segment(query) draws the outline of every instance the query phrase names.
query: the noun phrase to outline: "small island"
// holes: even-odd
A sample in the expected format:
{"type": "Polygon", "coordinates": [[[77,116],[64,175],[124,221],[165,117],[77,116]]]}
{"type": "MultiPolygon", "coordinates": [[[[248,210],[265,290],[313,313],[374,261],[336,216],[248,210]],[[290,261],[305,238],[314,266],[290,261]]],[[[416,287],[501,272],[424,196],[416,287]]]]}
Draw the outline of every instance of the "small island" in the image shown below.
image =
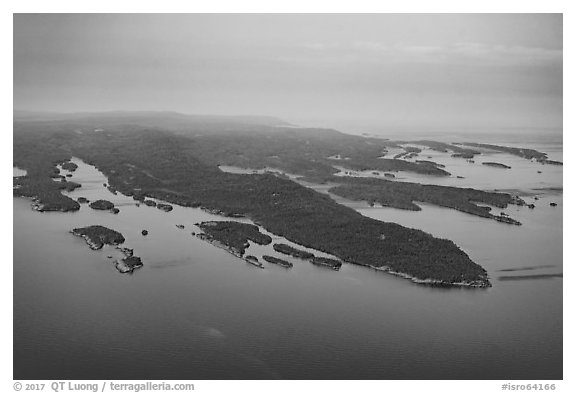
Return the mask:
{"type": "Polygon", "coordinates": [[[242,223],[231,221],[210,221],[200,223],[195,225],[202,229],[204,233],[200,233],[195,236],[225,250],[238,257],[242,257],[249,246],[249,240],[261,245],[269,245],[273,239],[269,236],[261,233],[256,225],[242,223]]]}
{"type": "Polygon", "coordinates": [[[94,250],[100,250],[105,244],[112,245],[118,245],[124,243],[125,239],[121,233],[103,226],[96,225],[74,229],[70,232],[76,236],[83,237],[90,248],[94,250]]]}
{"type": "Polygon", "coordinates": [[[325,266],[337,271],[341,268],[342,264],[342,262],[334,259],[321,257],[315,257],[311,259],[311,263],[320,266],[325,266]]]}
{"type": "Polygon", "coordinates": [[[258,258],[252,255],[249,255],[244,258],[246,261],[247,262],[255,266],[263,269],[264,267],[262,263],[258,260],[258,258]]]}
{"type": "MultiPolygon", "coordinates": [[[[135,270],[143,266],[141,258],[134,256],[133,249],[118,246],[126,241],[121,233],[106,227],[97,225],[87,227],[73,229],[71,233],[77,236],[84,238],[89,247],[93,250],[98,250],[102,249],[104,245],[116,246],[117,250],[124,254],[124,258],[116,259],[112,261],[116,269],[121,273],[131,273],[135,270]]],[[[106,257],[110,259],[114,257],[109,255],[106,257]]]]}
{"type": "Polygon", "coordinates": [[[78,167],[78,165],[72,162],[68,162],[70,161],[66,162],[65,162],[61,165],[62,169],[67,170],[71,172],[74,172],[78,167]]]}
{"type": "MultiPolygon", "coordinates": [[[[321,266],[326,266],[331,268],[335,270],[339,270],[342,266],[342,262],[338,260],[334,259],[321,257],[317,257],[313,254],[309,252],[297,249],[286,244],[281,243],[273,244],[273,249],[278,252],[298,258],[308,260],[313,264],[321,266]]],[[[265,260],[272,263],[276,263],[280,264],[281,259],[270,257],[276,262],[269,261],[264,257],[265,260]]],[[[284,262],[288,263],[290,262],[282,261],[284,262]]],[[[292,267],[292,264],[289,265],[292,267]]]]}
{"type": "Polygon", "coordinates": [[[519,197],[503,193],[453,187],[403,182],[388,181],[383,179],[365,178],[348,178],[342,180],[341,184],[329,189],[329,193],[355,201],[365,201],[372,205],[378,203],[382,205],[400,209],[418,211],[422,208],[414,202],[421,202],[454,209],[463,212],[481,217],[490,218],[500,222],[516,225],[521,225],[521,223],[509,217],[503,217],[492,214],[489,206],[478,205],[483,204],[505,209],[510,204],[525,206],[525,201],[519,197]]]}
{"type": "Polygon", "coordinates": [[[495,162],[483,162],[482,165],[484,165],[498,168],[507,169],[511,169],[511,167],[504,164],[499,163],[495,162]]]}
{"type": "Polygon", "coordinates": [[[277,243],[273,245],[273,249],[278,252],[298,258],[303,259],[310,259],[314,258],[314,254],[294,248],[286,244],[281,243],[277,243]]]}
{"type": "Polygon", "coordinates": [[[169,212],[174,209],[173,208],[171,205],[162,203],[157,203],[156,206],[157,208],[166,212],[169,212]]]}
{"type": "Polygon", "coordinates": [[[140,257],[133,256],[133,254],[119,260],[117,258],[114,262],[116,269],[121,273],[132,273],[136,269],[143,267],[143,264],[140,257]]]}
{"type": "Polygon", "coordinates": [[[114,208],[114,204],[112,202],[105,200],[98,200],[89,204],[89,205],[92,209],[99,210],[110,210],[114,208]]]}
{"type": "Polygon", "coordinates": [[[285,268],[290,268],[294,267],[292,263],[279,258],[273,257],[272,256],[264,255],[262,258],[267,262],[278,265],[285,268]]]}

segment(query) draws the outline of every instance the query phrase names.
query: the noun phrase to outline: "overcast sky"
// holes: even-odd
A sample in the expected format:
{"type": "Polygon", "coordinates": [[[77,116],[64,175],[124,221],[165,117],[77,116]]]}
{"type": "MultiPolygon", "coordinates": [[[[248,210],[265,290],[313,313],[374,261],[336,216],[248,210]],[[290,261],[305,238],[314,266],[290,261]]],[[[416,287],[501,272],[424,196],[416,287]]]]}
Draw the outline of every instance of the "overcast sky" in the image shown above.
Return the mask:
{"type": "Polygon", "coordinates": [[[14,20],[14,108],[24,110],[61,111],[144,110],[171,110],[185,113],[271,115],[302,124],[423,127],[562,127],[562,16],[550,14],[515,15],[511,14],[355,15],[156,15],[106,14],[52,15],[15,15],[14,20]]]}

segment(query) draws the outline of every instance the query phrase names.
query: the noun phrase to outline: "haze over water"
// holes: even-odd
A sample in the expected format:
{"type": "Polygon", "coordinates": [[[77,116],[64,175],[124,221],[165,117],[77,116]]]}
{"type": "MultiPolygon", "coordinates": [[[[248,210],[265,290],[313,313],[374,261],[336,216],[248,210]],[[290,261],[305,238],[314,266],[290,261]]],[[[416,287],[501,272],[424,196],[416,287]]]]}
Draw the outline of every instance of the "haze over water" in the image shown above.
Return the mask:
{"type": "Polygon", "coordinates": [[[25,110],[65,112],[128,110],[163,110],[203,114],[276,116],[294,124],[315,125],[345,129],[358,124],[375,127],[465,128],[562,128],[562,63],[563,57],[562,14],[161,14],[19,14],[14,17],[14,108],[25,110]]]}

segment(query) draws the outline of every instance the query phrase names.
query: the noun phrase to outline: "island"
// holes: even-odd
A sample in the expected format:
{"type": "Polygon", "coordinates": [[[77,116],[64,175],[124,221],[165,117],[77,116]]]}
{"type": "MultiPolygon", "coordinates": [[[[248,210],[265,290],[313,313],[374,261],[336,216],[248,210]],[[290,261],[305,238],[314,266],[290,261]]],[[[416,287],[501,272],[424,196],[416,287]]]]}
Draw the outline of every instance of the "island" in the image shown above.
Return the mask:
{"type": "Polygon", "coordinates": [[[330,268],[334,270],[338,270],[342,267],[342,262],[334,259],[321,257],[315,257],[311,259],[311,263],[316,265],[329,267],[330,268]]]}
{"type": "Polygon", "coordinates": [[[124,247],[118,247],[117,245],[116,249],[120,251],[125,256],[120,259],[115,259],[113,262],[116,269],[121,273],[132,273],[136,269],[143,267],[143,264],[140,257],[134,256],[134,250],[130,248],[124,247]]]}
{"type": "Polygon", "coordinates": [[[112,202],[105,200],[98,200],[89,204],[89,205],[92,209],[99,210],[110,210],[114,208],[114,204],[112,202]]]}
{"type": "Polygon", "coordinates": [[[173,210],[173,206],[169,205],[170,204],[161,203],[157,203],[156,206],[157,208],[166,212],[171,212],[169,211],[173,210]]]}
{"type": "MultiPolygon", "coordinates": [[[[51,195],[63,203],[79,204],[61,193],[66,183],[53,182],[56,165],[76,157],[94,166],[108,177],[108,183],[121,193],[139,200],[150,198],[185,207],[198,207],[232,216],[243,216],[275,235],[294,243],[332,255],[341,261],[384,270],[422,284],[437,284],[471,287],[490,287],[487,272],[450,240],[437,238],[422,231],[366,217],[351,208],[338,203],[329,196],[288,178],[271,173],[237,174],[223,172],[217,165],[224,165],[255,169],[273,168],[299,176],[298,181],[307,181],[323,184],[337,180],[336,184],[350,185],[350,178],[335,176],[340,170],[334,167],[334,160],[328,158],[338,154],[349,159],[343,160],[348,170],[388,172],[407,171],[432,176],[450,176],[448,172],[432,164],[382,158],[383,151],[398,145],[388,140],[343,134],[335,130],[312,128],[284,128],[259,124],[241,125],[223,121],[202,122],[202,118],[179,116],[175,118],[165,113],[144,117],[134,114],[127,125],[127,116],[118,116],[112,113],[92,116],[34,121],[14,120],[14,165],[27,171],[27,175],[14,179],[15,186],[14,195],[29,194],[23,192],[25,183],[50,184],[51,195]],[[79,127],[97,128],[106,123],[106,133],[75,133],[79,127]]],[[[203,232],[202,237],[212,240],[212,234],[203,232]]]]}
{"type": "Polygon", "coordinates": [[[262,258],[267,262],[278,265],[285,268],[290,268],[294,267],[292,263],[279,258],[273,257],[272,256],[264,255],[262,258]]]}
{"type": "Polygon", "coordinates": [[[553,160],[546,159],[544,160],[538,161],[541,162],[543,164],[547,164],[559,166],[562,166],[563,164],[562,162],[553,160]]]}
{"type": "Polygon", "coordinates": [[[79,228],[75,228],[70,232],[76,236],[83,237],[90,248],[94,250],[100,250],[105,244],[110,245],[118,245],[124,243],[125,239],[121,233],[103,226],[97,225],[79,228]]]}
{"type": "MultiPolygon", "coordinates": [[[[98,250],[102,249],[104,245],[116,246],[116,249],[120,251],[124,256],[123,258],[115,259],[112,262],[119,273],[131,273],[136,269],[141,268],[143,264],[140,257],[134,256],[133,249],[118,246],[126,241],[121,233],[106,227],[98,225],[93,225],[87,227],[79,228],[75,228],[70,232],[76,236],[83,237],[91,250],[98,250]]],[[[108,254],[107,258],[111,259],[114,257],[108,254]]]]}
{"type": "Polygon", "coordinates": [[[483,162],[482,165],[484,165],[498,168],[507,169],[511,169],[511,167],[504,164],[499,163],[495,162],[483,162]]]}
{"type": "Polygon", "coordinates": [[[286,244],[281,243],[277,243],[273,245],[273,249],[278,252],[298,258],[303,259],[312,259],[315,255],[311,253],[306,251],[299,250],[290,246],[286,244]]]}
{"type": "Polygon", "coordinates": [[[503,146],[491,144],[479,143],[474,143],[471,142],[467,143],[454,143],[455,145],[476,147],[490,150],[508,153],[522,158],[543,162],[547,160],[547,154],[537,151],[533,149],[523,148],[519,148],[503,146]]]}
{"type": "Polygon", "coordinates": [[[204,240],[224,249],[237,257],[242,257],[249,246],[249,240],[261,245],[266,245],[272,243],[272,238],[260,232],[258,226],[249,224],[232,221],[210,221],[194,224],[204,231],[195,235],[200,239],[204,240]]]}
{"type": "Polygon", "coordinates": [[[355,201],[365,201],[373,205],[377,203],[382,205],[400,209],[418,211],[422,209],[414,202],[421,202],[454,209],[463,212],[509,224],[520,225],[520,222],[511,218],[491,214],[491,207],[481,205],[488,205],[500,208],[506,208],[509,204],[524,206],[526,202],[519,197],[504,193],[483,191],[474,189],[432,185],[425,185],[414,183],[389,181],[384,179],[362,178],[346,178],[340,185],[332,187],[328,191],[333,194],[355,201]]]}
{"type": "Polygon", "coordinates": [[[121,259],[117,259],[113,262],[117,270],[121,273],[131,273],[135,270],[139,268],[144,267],[140,257],[135,256],[131,255],[121,259]]]}
{"type": "Polygon", "coordinates": [[[78,168],[78,165],[72,162],[71,162],[68,161],[61,164],[61,168],[68,171],[73,172],[78,168]]]}
{"type": "Polygon", "coordinates": [[[264,268],[263,264],[258,260],[258,258],[252,255],[249,255],[244,258],[248,263],[260,268],[264,268]]]}
{"type": "MultiPolygon", "coordinates": [[[[54,152],[44,151],[40,151],[37,156],[29,158],[26,162],[22,161],[20,167],[26,170],[26,176],[13,177],[13,196],[27,197],[32,199],[32,208],[40,212],[73,212],[79,210],[80,206],[78,202],[68,196],[62,194],[62,191],[71,192],[80,187],[80,184],[62,179],[57,166],[62,159],[54,155],[54,152]],[[53,181],[56,179],[61,179],[61,181],[53,181]]],[[[17,155],[19,150],[16,144],[14,154],[17,155]]]]}
{"type": "Polygon", "coordinates": [[[79,197],[77,200],[78,202],[83,204],[85,203],[89,203],[89,200],[87,198],[83,197],[79,197]]]}
{"type": "Polygon", "coordinates": [[[416,162],[424,163],[428,163],[428,164],[436,166],[441,168],[445,168],[445,165],[437,163],[433,161],[427,160],[416,160],[416,162]]]}
{"type": "Polygon", "coordinates": [[[394,142],[399,145],[408,144],[414,144],[428,147],[432,150],[444,153],[453,152],[452,157],[472,158],[476,155],[482,154],[481,152],[475,149],[472,149],[459,146],[455,143],[451,144],[436,141],[428,140],[418,140],[414,141],[400,141],[394,142]]]}

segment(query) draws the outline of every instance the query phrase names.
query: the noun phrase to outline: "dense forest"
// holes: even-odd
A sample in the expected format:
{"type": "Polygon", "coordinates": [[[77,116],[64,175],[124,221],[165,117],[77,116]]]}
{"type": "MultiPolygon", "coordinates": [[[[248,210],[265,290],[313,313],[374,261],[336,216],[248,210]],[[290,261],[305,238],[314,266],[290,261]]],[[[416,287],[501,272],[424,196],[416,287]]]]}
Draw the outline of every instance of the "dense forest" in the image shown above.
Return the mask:
{"type": "Polygon", "coordinates": [[[563,165],[563,163],[558,161],[549,160],[546,153],[540,152],[533,149],[512,147],[496,145],[492,144],[476,143],[462,143],[459,145],[463,145],[481,148],[496,151],[503,152],[518,156],[526,159],[533,160],[537,161],[543,164],[559,165],[563,165]]]}
{"type": "Polygon", "coordinates": [[[414,183],[389,181],[384,179],[364,178],[347,178],[342,180],[343,184],[330,188],[329,192],[348,199],[365,201],[371,204],[378,203],[382,205],[401,209],[418,211],[422,209],[415,202],[422,202],[450,208],[482,217],[490,218],[513,224],[519,224],[519,222],[509,218],[505,221],[502,216],[490,214],[491,208],[486,206],[479,206],[478,203],[504,208],[509,204],[523,204],[522,200],[505,193],[488,192],[474,189],[432,185],[425,185],[414,183]]]}
{"type": "Polygon", "coordinates": [[[240,255],[244,255],[245,251],[249,246],[249,240],[261,245],[266,245],[272,243],[272,238],[260,232],[258,226],[249,224],[232,221],[209,221],[196,224],[210,240],[214,240],[226,246],[232,251],[240,255]]]}
{"type": "Polygon", "coordinates": [[[94,225],[88,227],[76,228],[71,231],[74,235],[84,237],[86,241],[92,249],[101,249],[105,244],[110,245],[116,245],[124,243],[125,239],[123,235],[116,231],[103,226],[98,225],[94,225]]]}
{"type": "Polygon", "coordinates": [[[60,193],[63,183],[52,180],[57,174],[56,165],[76,156],[95,166],[107,176],[113,189],[136,198],[150,197],[185,206],[201,207],[228,215],[244,215],[274,234],[306,247],[331,254],[346,262],[389,269],[422,280],[476,286],[489,286],[487,273],[450,240],[436,238],[424,232],[368,218],[349,208],[338,204],[327,195],[316,192],[285,178],[267,174],[246,175],[226,173],[219,170],[217,164],[263,167],[277,161],[276,167],[308,177],[326,178],[334,173],[331,156],[339,154],[346,159],[346,166],[375,169],[393,168],[440,175],[448,174],[435,165],[379,158],[388,140],[350,136],[332,130],[283,128],[259,125],[253,131],[222,129],[212,123],[207,126],[189,123],[188,129],[177,128],[164,130],[142,124],[129,124],[107,120],[105,128],[101,119],[14,122],[14,165],[28,171],[27,175],[15,179],[15,195],[31,196],[63,207],[76,202],[60,193]],[[207,127],[215,131],[209,135],[203,130],[207,127]]]}

